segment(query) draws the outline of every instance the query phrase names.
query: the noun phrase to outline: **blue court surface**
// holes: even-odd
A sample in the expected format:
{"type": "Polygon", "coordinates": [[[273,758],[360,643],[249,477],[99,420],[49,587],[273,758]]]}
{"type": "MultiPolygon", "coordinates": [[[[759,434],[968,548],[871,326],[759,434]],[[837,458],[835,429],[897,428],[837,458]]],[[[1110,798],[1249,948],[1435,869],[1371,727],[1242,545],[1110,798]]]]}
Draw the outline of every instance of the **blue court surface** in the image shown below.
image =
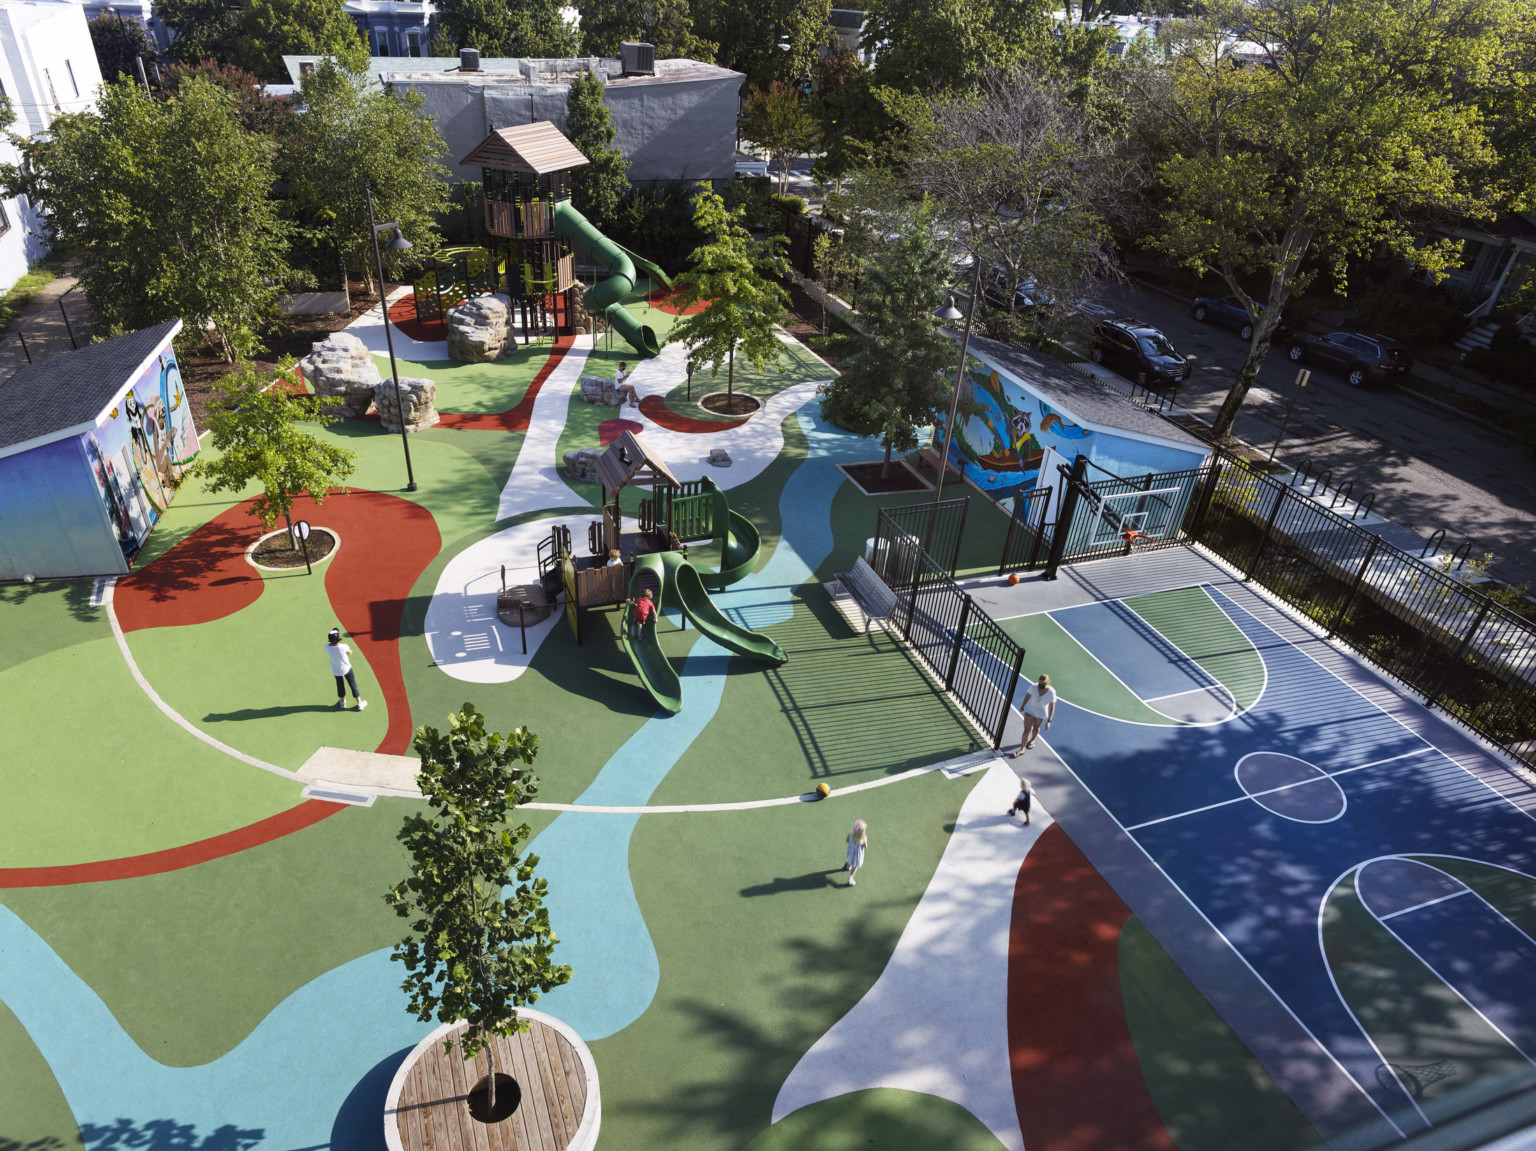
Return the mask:
{"type": "MultiPolygon", "coordinates": [[[[1388,1123],[1406,1135],[1433,1122],[1433,1092],[1472,1086],[1473,1061],[1457,1064],[1455,1050],[1422,1054],[1435,1042],[1414,1030],[1426,995],[1492,1046],[1529,1075],[1536,1043],[1536,821],[1218,590],[1204,589],[1263,660],[1267,677],[1258,700],[1243,713],[1200,724],[1151,725],[1116,719],[1072,704],[1072,684],[1056,684],[1063,697],[1047,742],[1071,774],[1264,983],[1388,1123]],[[1379,959],[1368,1005],[1353,990],[1362,947],[1379,959]],[[1399,1065],[1448,1067],[1430,1089],[1399,1065]]],[[[1117,602],[1051,612],[1058,623],[1144,701],[1209,688],[1212,678],[1143,619],[1117,602]]]]}

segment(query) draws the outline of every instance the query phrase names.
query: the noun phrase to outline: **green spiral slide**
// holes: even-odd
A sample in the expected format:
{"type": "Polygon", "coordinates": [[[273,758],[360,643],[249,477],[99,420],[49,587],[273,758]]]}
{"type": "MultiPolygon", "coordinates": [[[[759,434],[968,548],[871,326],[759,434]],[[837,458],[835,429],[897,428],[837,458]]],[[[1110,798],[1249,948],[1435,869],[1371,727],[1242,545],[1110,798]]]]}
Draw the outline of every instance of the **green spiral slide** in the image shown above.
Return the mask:
{"type": "Polygon", "coordinates": [[[622,306],[622,302],[634,288],[637,279],[636,264],[657,280],[661,286],[671,288],[670,280],[656,265],[629,251],[606,237],[567,201],[557,201],[554,206],[553,219],[554,232],[580,247],[612,273],[610,277],[596,284],[585,293],[584,305],[591,314],[600,314],[642,357],[659,355],[660,345],[655,332],[650,326],[641,324],[622,306]]]}

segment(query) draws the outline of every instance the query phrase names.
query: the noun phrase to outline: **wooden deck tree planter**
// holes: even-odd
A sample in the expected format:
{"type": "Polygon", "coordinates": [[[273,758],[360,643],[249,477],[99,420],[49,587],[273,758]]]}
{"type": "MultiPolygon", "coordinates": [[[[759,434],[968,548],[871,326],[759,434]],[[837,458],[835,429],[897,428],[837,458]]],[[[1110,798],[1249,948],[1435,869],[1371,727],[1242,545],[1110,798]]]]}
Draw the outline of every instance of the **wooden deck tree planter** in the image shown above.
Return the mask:
{"type": "Polygon", "coordinates": [[[384,1130],[388,1151],[591,1151],[598,1139],[601,1109],[596,1068],[587,1047],[567,1025],[541,1012],[520,1008],[518,1015],[531,1023],[528,1030],[509,1038],[495,1038],[497,1071],[516,1080],[522,1101],[508,1118],[488,1125],[470,1116],[469,1093],[484,1076],[485,1059],[466,1062],[458,1048],[444,1053],[444,1038],[463,1031],[465,1024],[440,1026],[418,1044],[395,1074],[385,1101],[384,1130]]]}

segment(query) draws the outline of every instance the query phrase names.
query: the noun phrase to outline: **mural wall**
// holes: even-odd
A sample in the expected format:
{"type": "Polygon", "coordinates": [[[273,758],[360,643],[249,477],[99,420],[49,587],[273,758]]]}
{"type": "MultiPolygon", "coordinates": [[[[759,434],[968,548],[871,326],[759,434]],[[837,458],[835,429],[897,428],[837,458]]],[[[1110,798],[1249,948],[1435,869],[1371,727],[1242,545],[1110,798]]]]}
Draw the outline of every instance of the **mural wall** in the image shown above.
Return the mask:
{"type": "MultiPolygon", "coordinates": [[[[1200,466],[1202,453],[1137,440],[1078,425],[1017,379],[968,354],[961,392],[961,413],[951,449],[951,460],[979,488],[998,500],[1053,483],[1055,476],[1041,476],[1049,448],[1058,463],[1069,464],[1080,454],[1086,454],[1098,466],[1122,477],[1200,466]]],[[[935,444],[942,449],[943,421],[936,428],[935,444]]]]}
{"type": "Polygon", "coordinates": [[[197,454],[197,435],[172,348],[169,340],[121,400],[101,416],[97,428],[80,436],[81,446],[124,557],[133,557],[168,504],[188,462],[197,454]]]}

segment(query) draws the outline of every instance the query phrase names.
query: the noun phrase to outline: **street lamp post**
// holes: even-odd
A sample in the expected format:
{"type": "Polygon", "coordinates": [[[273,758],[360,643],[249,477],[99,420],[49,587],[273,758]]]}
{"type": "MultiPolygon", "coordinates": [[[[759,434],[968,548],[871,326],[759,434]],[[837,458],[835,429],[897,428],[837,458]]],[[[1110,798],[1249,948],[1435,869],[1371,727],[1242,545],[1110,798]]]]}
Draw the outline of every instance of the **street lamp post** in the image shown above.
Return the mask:
{"type": "Polygon", "coordinates": [[[975,268],[970,302],[964,317],[955,306],[954,298],[951,294],[943,307],[931,313],[935,318],[949,323],[963,318],[965,322],[961,344],[959,360],[945,432],[944,450],[939,465],[939,472],[931,524],[936,515],[938,506],[942,499],[943,487],[949,464],[960,393],[975,309],[980,293],[980,276],[981,262],[979,257],[973,260],[975,268]]]}
{"type": "Polygon", "coordinates": [[[375,256],[380,298],[393,384],[400,416],[402,441],[408,477],[407,491],[413,492],[419,489],[414,479],[404,407],[400,394],[398,371],[393,345],[381,253],[378,237],[380,231],[394,229],[394,236],[385,246],[393,251],[409,250],[413,245],[404,238],[398,223],[375,224],[371,190],[365,183],[364,187],[372,242],[375,256]]]}

